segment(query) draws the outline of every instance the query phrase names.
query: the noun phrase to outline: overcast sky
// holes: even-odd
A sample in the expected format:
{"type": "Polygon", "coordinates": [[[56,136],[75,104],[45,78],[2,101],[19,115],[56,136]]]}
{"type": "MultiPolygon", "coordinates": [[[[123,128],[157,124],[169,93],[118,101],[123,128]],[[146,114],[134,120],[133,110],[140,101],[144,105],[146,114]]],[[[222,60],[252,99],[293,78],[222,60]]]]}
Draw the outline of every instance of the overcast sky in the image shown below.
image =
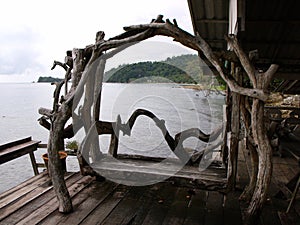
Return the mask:
{"type": "MultiPolygon", "coordinates": [[[[7,1],[1,1],[0,26],[0,82],[29,82],[36,81],[39,76],[46,76],[63,77],[63,71],[58,69],[51,71],[50,69],[54,60],[64,61],[66,50],[71,50],[75,47],[82,48],[89,44],[93,44],[96,32],[100,30],[104,31],[107,39],[123,32],[122,26],[148,23],[159,14],[164,15],[164,18],[176,19],[180,27],[191,33],[193,32],[187,1],[183,0],[98,0],[11,0],[7,1]]],[[[163,38],[155,38],[150,41],[134,47],[113,58],[115,59],[107,64],[111,67],[121,64],[133,62],[137,60],[161,60],[173,55],[179,55],[193,52],[179,45],[173,44],[171,39],[163,38]]]]}

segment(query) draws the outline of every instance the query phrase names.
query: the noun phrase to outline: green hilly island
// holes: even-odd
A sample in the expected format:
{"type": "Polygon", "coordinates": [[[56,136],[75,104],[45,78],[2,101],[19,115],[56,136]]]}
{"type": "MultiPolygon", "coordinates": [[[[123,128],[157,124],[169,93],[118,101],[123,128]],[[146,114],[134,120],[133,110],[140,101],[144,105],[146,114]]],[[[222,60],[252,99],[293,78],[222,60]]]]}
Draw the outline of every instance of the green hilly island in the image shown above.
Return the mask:
{"type": "MultiPolygon", "coordinates": [[[[128,83],[132,82],[139,83],[168,83],[172,82],[189,84],[202,83],[202,84],[211,82],[211,75],[204,75],[202,69],[202,68],[206,66],[202,64],[198,56],[194,54],[187,54],[185,55],[170,57],[165,60],[161,61],[151,61],[134,63],[128,64],[124,64],[117,67],[111,69],[104,74],[104,82],[117,83],[128,83]]],[[[58,82],[63,79],[58,78],[48,77],[39,77],[38,82],[58,82]]]]}
{"type": "Polygon", "coordinates": [[[134,82],[143,83],[152,82],[159,83],[173,82],[178,83],[188,83],[190,84],[197,83],[204,78],[201,68],[199,59],[197,55],[184,55],[168,58],[164,61],[152,62],[151,61],[134,63],[130,64],[121,65],[118,67],[110,70],[105,73],[105,82],[124,83],[134,82]]]}

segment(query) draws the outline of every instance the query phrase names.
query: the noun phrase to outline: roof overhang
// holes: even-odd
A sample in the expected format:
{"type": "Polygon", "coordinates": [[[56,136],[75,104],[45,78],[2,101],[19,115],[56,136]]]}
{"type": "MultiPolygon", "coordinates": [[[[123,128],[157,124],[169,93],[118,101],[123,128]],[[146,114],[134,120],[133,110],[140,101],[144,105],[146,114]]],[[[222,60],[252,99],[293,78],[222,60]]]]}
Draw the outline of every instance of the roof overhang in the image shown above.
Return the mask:
{"type": "MultiPolygon", "coordinates": [[[[195,33],[199,33],[210,45],[214,51],[221,52],[227,51],[227,44],[223,37],[229,33],[235,33],[237,36],[243,48],[247,53],[252,52],[257,52],[255,59],[255,66],[259,69],[264,70],[272,64],[278,64],[279,68],[276,77],[288,80],[300,80],[300,15],[299,11],[300,7],[300,1],[296,0],[280,0],[276,1],[270,0],[253,0],[249,1],[243,0],[188,0],[193,25],[195,33]]],[[[300,93],[299,87],[296,92],[300,93]]]]}

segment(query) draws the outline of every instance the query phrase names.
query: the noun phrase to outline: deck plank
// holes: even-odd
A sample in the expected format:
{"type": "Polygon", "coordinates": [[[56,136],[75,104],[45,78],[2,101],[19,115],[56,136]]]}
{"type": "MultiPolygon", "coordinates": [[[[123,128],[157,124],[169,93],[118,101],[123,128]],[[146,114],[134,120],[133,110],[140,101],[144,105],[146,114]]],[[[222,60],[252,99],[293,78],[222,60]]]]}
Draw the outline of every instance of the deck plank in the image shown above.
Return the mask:
{"type": "Polygon", "coordinates": [[[130,190],[119,203],[111,212],[105,219],[102,223],[103,224],[113,225],[124,224],[132,224],[136,217],[140,207],[141,207],[144,202],[144,194],[149,191],[150,191],[151,187],[152,186],[140,187],[142,186],[138,186],[134,187],[131,187],[130,190]]]}
{"type": "Polygon", "coordinates": [[[43,173],[36,178],[38,179],[35,179],[29,182],[24,182],[24,184],[22,184],[13,189],[6,192],[0,197],[0,209],[11,203],[15,201],[20,197],[32,191],[43,184],[49,180],[48,174],[47,173],[43,173]]]}
{"type": "Polygon", "coordinates": [[[178,224],[183,224],[187,215],[187,209],[189,204],[190,198],[187,198],[189,195],[187,191],[187,189],[182,188],[178,188],[176,193],[175,195],[176,197],[173,202],[170,206],[165,218],[162,224],[164,225],[171,224],[177,225],[178,224]]]}
{"type": "Polygon", "coordinates": [[[204,224],[205,218],[206,207],[207,193],[208,195],[207,191],[199,190],[193,190],[194,193],[190,194],[190,200],[188,205],[186,217],[183,224],[186,225],[193,225],[204,224]]]}
{"type": "Polygon", "coordinates": [[[16,197],[17,200],[14,202],[10,202],[1,208],[0,222],[2,220],[9,215],[23,206],[29,203],[37,197],[42,195],[46,192],[48,191],[52,188],[51,186],[45,187],[40,186],[36,188],[27,193],[26,194],[19,197],[16,197]]]}
{"type": "MultiPolygon", "coordinates": [[[[90,215],[90,213],[108,197],[111,193],[115,191],[115,190],[118,185],[114,183],[110,182],[106,182],[104,183],[99,183],[93,187],[89,188],[90,189],[85,190],[87,197],[83,196],[85,195],[80,196],[83,200],[85,197],[85,201],[83,201],[80,205],[79,202],[78,198],[74,198],[73,203],[75,207],[74,209],[75,211],[74,216],[69,216],[65,218],[57,224],[80,224],[86,217],[90,215]]],[[[51,222],[53,217],[49,217],[51,222]]]]}
{"type": "Polygon", "coordinates": [[[273,203],[272,199],[269,196],[267,202],[264,206],[262,212],[260,216],[260,220],[261,224],[264,224],[269,225],[267,224],[276,225],[281,225],[280,219],[279,218],[277,212],[278,209],[276,210],[273,203]]]}
{"type": "Polygon", "coordinates": [[[69,215],[67,215],[60,213],[56,210],[51,214],[46,217],[41,223],[48,224],[73,224],[71,225],[79,224],[87,216],[92,212],[94,208],[98,205],[116,188],[117,184],[110,182],[100,182],[94,181],[88,185],[78,193],[72,198],[73,208],[74,206],[74,212],[69,215]]]}
{"type": "MultiPolygon", "coordinates": [[[[17,223],[18,225],[25,224],[36,224],[43,220],[43,219],[49,215],[54,211],[58,209],[58,203],[56,198],[55,195],[52,199],[33,212],[28,216],[21,220],[17,223]]],[[[72,197],[90,183],[92,179],[91,177],[83,177],[76,183],[72,185],[68,188],[71,197],[72,197]]]]}
{"type": "Polygon", "coordinates": [[[241,191],[234,191],[236,192],[231,192],[227,194],[225,199],[224,204],[223,211],[224,209],[223,216],[224,214],[223,224],[226,225],[238,225],[242,224],[242,217],[239,199],[239,197],[241,193],[241,191]]]}
{"type": "Polygon", "coordinates": [[[13,194],[14,195],[19,190],[23,188],[27,188],[28,186],[35,185],[34,183],[36,182],[40,182],[40,179],[43,177],[49,176],[47,174],[47,172],[44,172],[37,175],[27,180],[12,188],[0,194],[0,200],[7,197],[8,196],[13,194]]]}
{"type": "MultiPolygon", "coordinates": [[[[224,203],[223,194],[213,191],[207,191],[177,186],[176,183],[162,182],[147,186],[135,187],[118,184],[107,181],[99,182],[90,177],[84,177],[78,173],[71,173],[66,180],[67,186],[70,192],[74,208],[74,213],[62,214],[58,212],[58,205],[53,188],[47,185],[47,175],[39,175],[30,179],[0,195],[0,203],[4,205],[0,209],[1,225],[14,224],[84,224],[88,225],[97,224],[127,224],[134,225],[141,224],[145,225],[178,224],[192,225],[201,224],[211,225],[216,224],[242,224],[241,209],[245,209],[247,204],[239,202],[238,198],[242,191],[240,188],[228,194],[224,203]]],[[[274,157],[274,172],[268,197],[270,199],[264,207],[260,221],[260,225],[269,224],[275,225],[292,222],[297,224],[299,217],[299,201],[296,201],[288,217],[284,218],[278,216],[279,212],[285,212],[288,203],[285,199],[274,198],[273,193],[279,190],[276,182],[284,182],[283,176],[292,177],[297,171],[298,165],[286,158],[282,162],[279,157],[274,157]]],[[[244,159],[240,157],[238,163],[238,186],[243,187],[248,177],[249,156],[244,153],[244,159]]]]}
{"type": "Polygon", "coordinates": [[[148,211],[146,216],[145,217],[143,222],[142,225],[157,225],[162,224],[171,205],[176,197],[176,193],[177,187],[176,187],[169,185],[165,185],[160,188],[160,189],[156,196],[153,196],[153,202],[148,211]]]}
{"type": "Polygon", "coordinates": [[[166,185],[163,183],[156,183],[158,184],[151,185],[148,192],[144,192],[141,205],[136,213],[136,215],[132,223],[132,225],[139,225],[143,223],[148,214],[148,212],[151,208],[156,200],[155,197],[159,195],[163,186],[166,185]]]}
{"type": "Polygon", "coordinates": [[[97,205],[91,213],[79,223],[82,225],[101,224],[102,224],[105,219],[111,212],[127,194],[130,188],[126,186],[122,185],[118,185],[101,203],[97,205]]]}
{"type": "Polygon", "coordinates": [[[205,225],[210,225],[214,224],[216,225],[223,224],[223,195],[217,192],[215,192],[209,191],[206,205],[205,225]]]}
{"type": "MultiPolygon", "coordinates": [[[[46,192],[42,195],[38,196],[29,203],[25,205],[24,204],[21,208],[15,207],[16,210],[6,218],[0,222],[0,224],[14,224],[27,217],[33,212],[37,210],[52,199],[56,198],[55,195],[53,188],[50,189],[50,190],[46,192]]],[[[80,177],[79,174],[73,173],[69,173],[66,177],[65,175],[66,185],[70,186],[77,182],[81,179],[81,175],[80,177]]],[[[45,183],[45,189],[49,185],[45,183]]]]}

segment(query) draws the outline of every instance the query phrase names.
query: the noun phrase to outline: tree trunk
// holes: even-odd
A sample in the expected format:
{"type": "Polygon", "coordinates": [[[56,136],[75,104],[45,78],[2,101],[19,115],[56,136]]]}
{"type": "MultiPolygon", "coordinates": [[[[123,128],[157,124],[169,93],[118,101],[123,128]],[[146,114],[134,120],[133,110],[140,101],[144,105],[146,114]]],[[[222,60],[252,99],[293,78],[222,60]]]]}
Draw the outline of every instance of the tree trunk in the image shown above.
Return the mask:
{"type": "Polygon", "coordinates": [[[249,184],[246,187],[240,197],[240,200],[242,200],[246,202],[250,202],[251,199],[256,186],[258,170],[258,155],[253,138],[251,134],[251,117],[250,106],[248,100],[246,96],[242,96],[241,98],[241,102],[240,107],[242,117],[244,122],[245,130],[246,142],[246,146],[249,150],[250,154],[251,166],[251,172],[249,184]]]}
{"type": "Polygon", "coordinates": [[[251,168],[251,172],[249,184],[246,187],[240,197],[240,200],[242,200],[249,203],[253,195],[256,185],[258,173],[258,154],[256,149],[254,145],[248,140],[250,139],[246,138],[246,145],[248,148],[250,152],[251,168]]]}
{"type": "Polygon", "coordinates": [[[53,186],[55,192],[59,203],[59,212],[66,213],[72,212],[73,210],[71,199],[64,180],[64,173],[58,152],[61,150],[64,150],[64,138],[63,140],[64,125],[65,123],[59,115],[57,115],[56,120],[52,124],[49,137],[48,152],[49,161],[48,164],[49,171],[53,186]]]}
{"type": "Polygon", "coordinates": [[[246,223],[250,224],[254,224],[258,217],[261,210],[266,199],[272,174],[272,149],[270,144],[268,138],[266,130],[264,126],[264,102],[257,99],[253,99],[252,118],[252,129],[254,140],[258,145],[258,172],[256,186],[249,206],[246,213],[246,223]]]}
{"type": "MultiPolygon", "coordinates": [[[[252,128],[253,138],[255,143],[257,147],[258,159],[258,171],[256,185],[250,204],[247,210],[246,215],[245,221],[250,224],[254,224],[260,213],[267,196],[268,191],[272,175],[272,149],[267,133],[265,125],[264,114],[264,107],[265,103],[258,99],[253,99],[251,118],[252,118],[252,128]]],[[[265,73],[256,73],[257,83],[257,88],[266,91],[271,82],[272,79],[278,68],[278,65],[273,65],[273,63],[265,73]]]]}

